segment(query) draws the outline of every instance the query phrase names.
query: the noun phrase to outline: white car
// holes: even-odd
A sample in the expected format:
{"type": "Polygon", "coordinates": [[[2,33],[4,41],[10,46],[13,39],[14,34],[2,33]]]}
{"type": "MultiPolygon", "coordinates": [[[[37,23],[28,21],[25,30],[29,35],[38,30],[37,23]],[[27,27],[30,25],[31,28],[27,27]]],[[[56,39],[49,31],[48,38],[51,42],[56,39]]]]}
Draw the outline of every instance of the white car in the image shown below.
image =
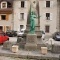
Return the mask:
{"type": "Polygon", "coordinates": [[[21,29],[21,31],[18,31],[17,34],[18,37],[22,37],[25,31],[25,29],[21,29]]]}
{"type": "Polygon", "coordinates": [[[45,32],[44,31],[39,31],[42,33],[42,37],[41,37],[43,41],[45,38],[45,32]]]}

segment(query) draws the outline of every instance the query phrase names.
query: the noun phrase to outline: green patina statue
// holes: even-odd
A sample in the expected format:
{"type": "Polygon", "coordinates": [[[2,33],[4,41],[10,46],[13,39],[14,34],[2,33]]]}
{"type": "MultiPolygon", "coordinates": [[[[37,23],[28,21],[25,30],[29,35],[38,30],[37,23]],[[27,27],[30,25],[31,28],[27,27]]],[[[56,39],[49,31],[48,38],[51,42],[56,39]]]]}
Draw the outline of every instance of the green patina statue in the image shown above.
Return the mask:
{"type": "Polygon", "coordinates": [[[35,20],[36,16],[34,12],[32,11],[30,15],[30,33],[33,34],[35,33],[35,20]]]}

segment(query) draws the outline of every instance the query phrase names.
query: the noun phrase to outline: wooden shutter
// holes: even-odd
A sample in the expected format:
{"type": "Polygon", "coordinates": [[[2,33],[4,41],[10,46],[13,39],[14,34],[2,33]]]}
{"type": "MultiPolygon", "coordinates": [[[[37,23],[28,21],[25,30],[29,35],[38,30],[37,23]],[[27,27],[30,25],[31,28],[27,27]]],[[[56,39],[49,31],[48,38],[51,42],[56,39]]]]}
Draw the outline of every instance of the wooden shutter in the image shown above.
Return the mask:
{"type": "Polygon", "coordinates": [[[8,22],[9,18],[9,14],[6,15],[6,19],[8,22]]]}
{"type": "Polygon", "coordinates": [[[2,26],[4,27],[3,30],[5,32],[6,32],[5,27],[6,29],[6,26],[2,26]]]}
{"type": "Polygon", "coordinates": [[[11,30],[11,26],[9,26],[10,31],[11,30]]]}
{"type": "Polygon", "coordinates": [[[0,21],[1,19],[1,14],[0,16],[0,21]]]}

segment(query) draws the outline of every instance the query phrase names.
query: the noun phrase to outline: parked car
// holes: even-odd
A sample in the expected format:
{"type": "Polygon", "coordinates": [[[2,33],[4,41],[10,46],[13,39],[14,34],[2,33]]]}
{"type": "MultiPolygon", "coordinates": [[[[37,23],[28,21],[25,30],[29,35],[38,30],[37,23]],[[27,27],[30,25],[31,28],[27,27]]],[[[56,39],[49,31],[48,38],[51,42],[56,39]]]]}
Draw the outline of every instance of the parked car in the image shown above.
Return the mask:
{"type": "Polygon", "coordinates": [[[6,30],[6,35],[10,37],[18,36],[17,35],[17,31],[12,30],[8,30],[7,32],[6,30]]]}
{"type": "Polygon", "coordinates": [[[17,32],[17,37],[22,37],[24,35],[25,29],[20,29],[22,30],[17,32]]]}
{"type": "Polygon", "coordinates": [[[60,41],[60,32],[55,32],[53,35],[53,39],[57,41],[60,41]]]}
{"type": "Polygon", "coordinates": [[[44,31],[40,31],[40,32],[42,35],[41,39],[42,38],[43,41],[45,38],[45,32],[44,31]]]}
{"type": "Polygon", "coordinates": [[[9,38],[4,32],[0,32],[0,44],[4,43],[5,41],[9,40],[9,38]]]}
{"type": "Polygon", "coordinates": [[[45,32],[41,30],[39,31],[43,34],[45,34],[45,32]]]}

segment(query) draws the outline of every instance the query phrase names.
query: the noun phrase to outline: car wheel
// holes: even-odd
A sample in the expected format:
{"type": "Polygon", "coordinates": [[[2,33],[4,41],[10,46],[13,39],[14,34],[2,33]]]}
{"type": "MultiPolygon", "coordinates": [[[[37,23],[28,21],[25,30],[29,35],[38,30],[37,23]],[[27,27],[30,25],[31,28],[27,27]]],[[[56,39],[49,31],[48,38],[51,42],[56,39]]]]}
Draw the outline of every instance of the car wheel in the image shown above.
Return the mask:
{"type": "Polygon", "coordinates": [[[9,41],[9,37],[7,40],[9,41]]]}
{"type": "Polygon", "coordinates": [[[57,40],[56,37],[55,40],[57,40]]]}
{"type": "Polygon", "coordinates": [[[3,45],[3,43],[0,43],[0,45],[3,45]]]}

